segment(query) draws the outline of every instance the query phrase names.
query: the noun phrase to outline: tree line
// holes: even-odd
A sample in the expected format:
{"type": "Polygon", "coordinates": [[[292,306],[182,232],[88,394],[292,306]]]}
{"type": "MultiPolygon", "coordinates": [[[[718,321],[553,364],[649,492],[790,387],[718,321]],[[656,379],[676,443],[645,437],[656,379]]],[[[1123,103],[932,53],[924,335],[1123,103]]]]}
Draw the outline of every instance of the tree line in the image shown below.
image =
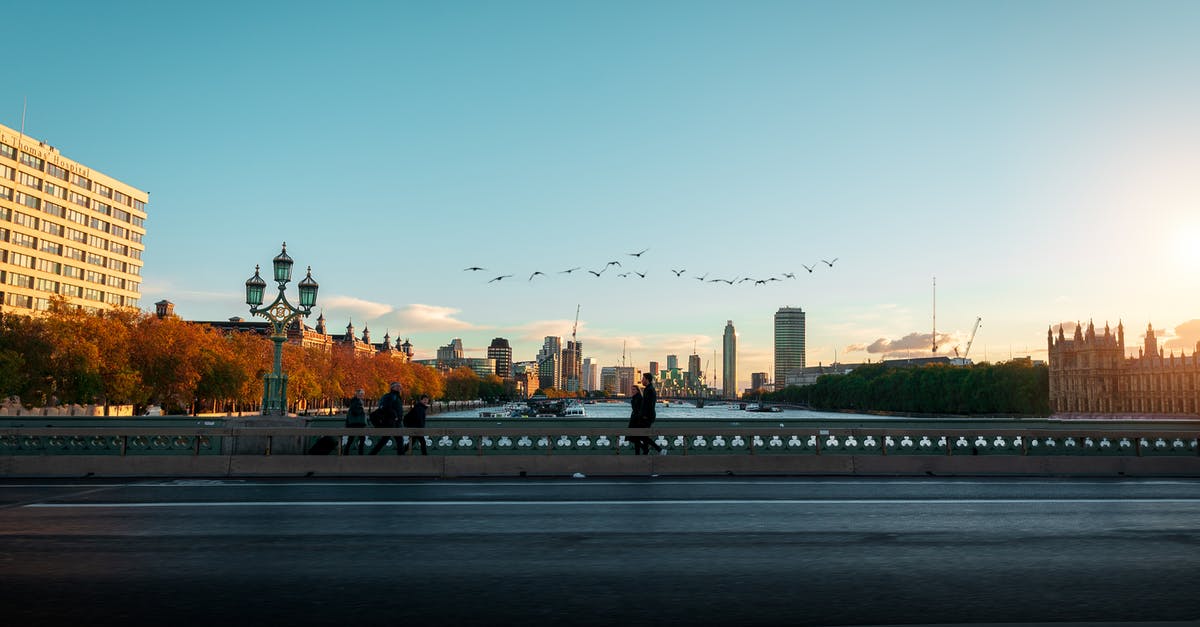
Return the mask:
{"type": "MultiPolygon", "coordinates": [[[[253,332],[222,333],[206,325],[184,321],[172,316],[162,318],[132,309],[116,309],[90,313],[56,300],[42,316],[0,314],[0,395],[20,397],[25,406],[68,404],[134,405],[137,412],[152,403],[171,413],[259,411],[262,398],[262,376],[271,370],[274,344],[266,337],[253,332]]],[[[336,408],[359,387],[372,399],[385,394],[391,381],[400,381],[407,397],[429,394],[434,400],[508,399],[512,394],[511,386],[496,376],[481,377],[465,366],[444,374],[431,367],[406,362],[380,352],[369,356],[336,349],[329,351],[285,343],[282,364],[288,378],[288,400],[291,410],[336,408]]]]}
{"type": "Polygon", "coordinates": [[[1024,362],[1008,362],[1000,364],[980,364],[964,367],[937,365],[915,368],[890,366],[885,363],[862,366],[845,375],[824,375],[811,385],[793,386],[761,396],[765,402],[804,404],[819,410],[842,410],[932,414],[1050,416],[1048,367],[1024,362]]]}

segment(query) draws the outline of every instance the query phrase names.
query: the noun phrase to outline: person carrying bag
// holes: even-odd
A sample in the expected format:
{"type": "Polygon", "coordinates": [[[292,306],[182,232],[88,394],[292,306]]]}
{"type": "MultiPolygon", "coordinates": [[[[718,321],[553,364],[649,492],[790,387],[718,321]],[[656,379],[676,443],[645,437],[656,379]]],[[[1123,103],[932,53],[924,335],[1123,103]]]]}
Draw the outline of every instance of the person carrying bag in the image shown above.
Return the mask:
{"type": "MultiPolygon", "coordinates": [[[[391,382],[390,391],[380,398],[379,407],[371,413],[371,421],[374,426],[381,428],[395,428],[398,424],[399,419],[403,414],[402,388],[399,382],[391,382]]],[[[372,449],[370,455],[376,455],[385,447],[389,440],[395,439],[397,454],[403,454],[404,450],[403,442],[400,436],[382,436],[372,449]]]]}

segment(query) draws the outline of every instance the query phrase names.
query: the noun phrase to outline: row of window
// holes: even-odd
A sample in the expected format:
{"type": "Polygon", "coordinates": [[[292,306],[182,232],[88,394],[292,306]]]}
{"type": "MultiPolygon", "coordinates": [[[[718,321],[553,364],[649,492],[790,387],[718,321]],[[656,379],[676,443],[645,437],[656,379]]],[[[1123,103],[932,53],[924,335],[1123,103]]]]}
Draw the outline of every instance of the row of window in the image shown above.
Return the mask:
{"type": "MultiPolygon", "coordinates": [[[[37,298],[27,295],[9,293],[4,296],[5,304],[12,307],[45,311],[49,309],[50,300],[46,298],[37,298]]],[[[107,294],[94,290],[90,290],[76,297],[87,298],[92,301],[106,303],[116,306],[138,307],[138,299],[112,294],[107,294]]],[[[81,308],[88,313],[97,313],[101,308],[85,305],[81,308]]]]}
{"type": "MultiPolygon", "coordinates": [[[[17,174],[16,178],[22,185],[45,192],[61,200],[68,201],[80,206],[91,209],[96,212],[139,227],[144,227],[144,219],[131,213],[98,200],[90,199],[76,192],[71,192],[60,186],[50,183],[46,183],[34,176],[22,172],[17,174]]],[[[0,198],[11,200],[18,199],[20,203],[37,209],[42,201],[36,197],[15,190],[0,184],[0,198]]],[[[12,177],[5,174],[5,168],[10,173],[15,172],[10,168],[0,165],[0,179],[12,180],[12,177]]]]}
{"type": "MultiPolygon", "coordinates": [[[[20,205],[46,213],[115,237],[142,244],[143,235],[135,231],[50,202],[41,202],[18,191],[11,199],[20,205]]],[[[83,242],[84,234],[54,222],[0,206],[0,219],[16,222],[36,230],[42,224],[41,230],[64,237],[63,231],[71,231],[77,235],[67,237],[83,242]]],[[[117,251],[135,258],[140,258],[140,250],[136,255],[131,252],[137,249],[109,239],[87,234],[87,241],[96,241],[92,245],[107,250],[117,251]]],[[[4,188],[0,185],[0,197],[4,197],[4,188]]]]}
{"type": "MultiPolygon", "coordinates": [[[[36,287],[40,291],[71,296],[79,296],[81,290],[89,289],[85,286],[81,286],[53,279],[37,278],[22,273],[0,270],[0,276],[5,276],[4,283],[15,286],[32,289],[36,287]]],[[[81,278],[89,283],[132,292],[140,292],[140,284],[117,277],[112,277],[96,272],[91,271],[83,272],[79,269],[65,266],[74,271],[63,275],[72,278],[81,278]]],[[[38,269],[45,268],[45,264],[39,264],[38,269]]]]}
{"type": "MultiPolygon", "coordinates": [[[[63,181],[69,181],[72,185],[131,207],[141,212],[145,212],[145,203],[133,198],[119,191],[75,173],[70,172],[59,166],[22,151],[18,152],[15,148],[0,142],[0,155],[21,163],[33,169],[44,172],[63,181]]],[[[37,189],[41,189],[40,180],[37,189]]]]}
{"type": "MultiPolygon", "coordinates": [[[[89,251],[47,240],[34,237],[27,234],[0,228],[0,242],[6,242],[17,246],[83,262],[87,264],[121,273],[140,276],[141,266],[89,251]]],[[[3,260],[3,255],[24,254],[19,251],[0,251],[0,260],[3,260]]]]}

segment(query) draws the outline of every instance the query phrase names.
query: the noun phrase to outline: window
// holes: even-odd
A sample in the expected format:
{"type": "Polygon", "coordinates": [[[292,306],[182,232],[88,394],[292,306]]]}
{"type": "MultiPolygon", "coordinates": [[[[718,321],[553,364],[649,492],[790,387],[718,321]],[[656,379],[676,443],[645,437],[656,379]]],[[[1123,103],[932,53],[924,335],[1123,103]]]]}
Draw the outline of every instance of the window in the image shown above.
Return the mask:
{"type": "Polygon", "coordinates": [[[108,247],[108,240],[94,235],[87,235],[87,244],[94,248],[98,248],[106,251],[108,247]]]}
{"type": "Polygon", "coordinates": [[[71,178],[71,183],[76,186],[86,190],[91,190],[91,181],[84,177],[77,174],[72,173],[71,178]]]}
{"type": "Polygon", "coordinates": [[[61,274],[62,264],[58,262],[47,259],[38,259],[36,265],[36,269],[40,271],[56,275],[61,274]]]}
{"type": "MultiPolygon", "coordinates": [[[[127,238],[128,229],[116,225],[112,225],[108,231],[116,238],[127,238]]],[[[119,245],[114,242],[112,246],[114,247],[119,245]]],[[[111,250],[115,250],[115,248],[110,248],[111,250]]]]}
{"type": "Polygon", "coordinates": [[[9,264],[25,268],[34,268],[34,258],[25,254],[14,252],[10,252],[8,259],[9,264]]]}
{"type": "Polygon", "coordinates": [[[52,163],[46,163],[46,172],[51,175],[64,181],[68,181],[68,174],[67,170],[52,163]]]}
{"type": "Polygon", "coordinates": [[[86,262],[89,264],[99,266],[105,266],[105,257],[94,253],[88,252],[86,255],[86,262]]]}
{"type": "Polygon", "coordinates": [[[0,219],[7,221],[11,221],[12,215],[12,210],[4,207],[0,207],[0,219]]]}
{"type": "Polygon", "coordinates": [[[10,293],[6,295],[5,302],[9,306],[20,308],[32,309],[33,301],[31,296],[10,293]]]}
{"type": "Polygon", "coordinates": [[[132,199],[128,196],[119,191],[115,191],[113,196],[113,200],[118,203],[124,204],[128,206],[131,205],[132,199]]]}
{"type": "Polygon", "coordinates": [[[87,271],[85,276],[85,280],[92,283],[101,284],[105,284],[105,275],[101,273],[93,271],[87,271]]]}
{"type": "Polygon", "coordinates": [[[140,266],[132,264],[128,264],[128,273],[136,276],[140,276],[140,266]]]}
{"type": "Polygon", "coordinates": [[[142,243],[143,239],[143,235],[141,233],[130,231],[128,239],[131,241],[138,243],[142,243]]]}
{"type": "Polygon", "coordinates": [[[87,300],[95,301],[99,302],[103,302],[103,293],[98,290],[87,288],[85,288],[83,297],[87,300]]]}
{"type": "Polygon", "coordinates": [[[44,298],[34,298],[34,304],[33,308],[40,311],[45,311],[49,309],[49,300],[44,298]]]}
{"type": "Polygon", "coordinates": [[[37,245],[37,238],[23,233],[12,232],[10,236],[10,241],[15,245],[29,248],[36,249],[37,245]]]}
{"type": "Polygon", "coordinates": [[[140,227],[144,227],[144,219],[137,216],[133,216],[131,223],[135,226],[140,227]]]}
{"type": "Polygon", "coordinates": [[[8,229],[0,228],[0,241],[6,242],[9,241],[10,236],[10,232],[8,229]]]}
{"type": "Polygon", "coordinates": [[[72,222],[82,225],[88,225],[88,219],[86,215],[80,212],[67,209],[65,215],[66,219],[72,222]]]}
{"type": "Polygon", "coordinates": [[[98,218],[91,218],[89,222],[89,226],[93,229],[99,231],[107,233],[109,230],[109,223],[105,221],[98,218]]]}
{"type": "Polygon", "coordinates": [[[131,215],[130,213],[120,209],[114,208],[110,214],[110,215],[119,220],[127,222],[131,222],[131,215]]]}
{"type": "Polygon", "coordinates": [[[83,271],[81,268],[64,264],[62,267],[62,276],[70,278],[81,279],[83,276],[83,271]]]}
{"type": "Polygon", "coordinates": [[[8,272],[7,283],[17,287],[28,288],[32,288],[33,284],[33,279],[31,276],[17,273],[8,272]]]}
{"type": "Polygon", "coordinates": [[[14,213],[12,221],[17,224],[27,227],[31,229],[37,230],[38,226],[38,221],[36,217],[18,211],[14,213]]]}
{"type": "Polygon", "coordinates": [[[0,198],[8,200],[12,200],[14,196],[14,189],[4,186],[0,186],[0,198]]]}
{"type": "Polygon", "coordinates": [[[108,268],[122,273],[126,272],[127,263],[114,258],[110,258],[107,266],[108,268]]]}
{"type": "Polygon", "coordinates": [[[40,251],[48,253],[57,256],[61,256],[63,246],[62,245],[48,240],[42,237],[40,251]]]}
{"type": "Polygon", "coordinates": [[[0,155],[1,155],[15,161],[17,159],[16,154],[15,148],[6,144],[0,143],[0,155]]]}
{"type": "Polygon", "coordinates": [[[51,183],[44,183],[44,191],[52,195],[65,200],[67,196],[67,191],[64,187],[51,183]]]}
{"type": "Polygon", "coordinates": [[[112,198],[112,190],[108,187],[99,183],[93,183],[92,187],[92,191],[104,197],[108,198],[112,198]]]}
{"type": "Polygon", "coordinates": [[[8,166],[4,165],[0,165],[0,178],[8,180],[13,180],[15,175],[15,170],[8,166]]]}
{"type": "Polygon", "coordinates": [[[63,254],[64,257],[76,260],[83,261],[83,251],[80,249],[74,248],[70,246],[65,246],[63,254]]]}
{"type": "Polygon", "coordinates": [[[40,171],[43,169],[44,161],[41,159],[22,151],[20,154],[20,162],[25,165],[40,171]]]}
{"type": "Polygon", "coordinates": [[[106,295],[106,300],[108,304],[116,306],[120,306],[122,302],[121,296],[110,292],[106,295]]]}
{"type": "Polygon", "coordinates": [[[42,179],[24,172],[18,172],[18,180],[21,184],[34,189],[41,190],[42,188],[42,179]]]}
{"type": "Polygon", "coordinates": [[[65,283],[60,283],[60,294],[69,297],[80,297],[82,294],[82,288],[76,285],[65,283]]]}
{"type": "Polygon", "coordinates": [[[26,194],[22,192],[16,192],[14,195],[14,201],[25,206],[36,209],[40,208],[40,199],[26,194]]]}
{"type": "Polygon", "coordinates": [[[86,242],[86,235],[81,231],[75,229],[69,228],[65,228],[65,237],[70,240],[77,242],[82,243],[86,242]]]}
{"type": "Polygon", "coordinates": [[[97,212],[106,215],[110,215],[112,210],[109,205],[97,200],[93,200],[91,204],[92,204],[92,209],[97,212]]]}
{"type": "Polygon", "coordinates": [[[70,192],[69,199],[72,203],[85,207],[89,207],[89,199],[85,196],[76,192],[70,192]]]}
{"type": "MultiPolygon", "coordinates": [[[[64,233],[64,226],[48,221],[42,220],[40,230],[43,232],[60,237],[62,237],[64,233]]],[[[44,241],[43,248],[46,246],[44,241]]]]}
{"type": "Polygon", "coordinates": [[[131,247],[128,256],[134,259],[140,260],[142,257],[142,251],[138,249],[131,247]]]}
{"type": "Polygon", "coordinates": [[[40,291],[54,293],[58,292],[59,282],[48,279],[37,279],[36,284],[36,288],[40,291]]]}
{"type": "Polygon", "coordinates": [[[140,284],[132,281],[127,281],[127,288],[128,290],[136,293],[140,292],[140,284]]]}
{"type": "Polygon", "coordinates": [[[54,216],[61,217],[65,215],[66,209],[59,205],[48,201],[43,203],[43,212],[54,216]]]}
{"type": "Polygon", "coordinates": [[[109,250],[115,254],[123,255],[127,255],[128,247],[122,244],[120,244],[114,241],[110,243],[110,247],[109,250]]]}
{"type": "Polygon", "coordinates": [[[133,201],[133,208],[145,214],[145,202],[135,199],[133,201]]]}

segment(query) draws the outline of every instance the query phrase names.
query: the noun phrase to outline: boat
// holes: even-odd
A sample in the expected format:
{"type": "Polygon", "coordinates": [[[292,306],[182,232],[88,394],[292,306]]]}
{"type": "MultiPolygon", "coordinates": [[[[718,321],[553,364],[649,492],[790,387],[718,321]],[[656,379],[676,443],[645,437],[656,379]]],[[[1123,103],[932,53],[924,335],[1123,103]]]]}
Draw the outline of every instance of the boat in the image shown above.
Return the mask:
{"type": "Polygon", "coordinates": [[[573,402],[565,405],[559,415],[565,417],[583,417],[587,415],[584,407],[581,403],[573,402]]]}

